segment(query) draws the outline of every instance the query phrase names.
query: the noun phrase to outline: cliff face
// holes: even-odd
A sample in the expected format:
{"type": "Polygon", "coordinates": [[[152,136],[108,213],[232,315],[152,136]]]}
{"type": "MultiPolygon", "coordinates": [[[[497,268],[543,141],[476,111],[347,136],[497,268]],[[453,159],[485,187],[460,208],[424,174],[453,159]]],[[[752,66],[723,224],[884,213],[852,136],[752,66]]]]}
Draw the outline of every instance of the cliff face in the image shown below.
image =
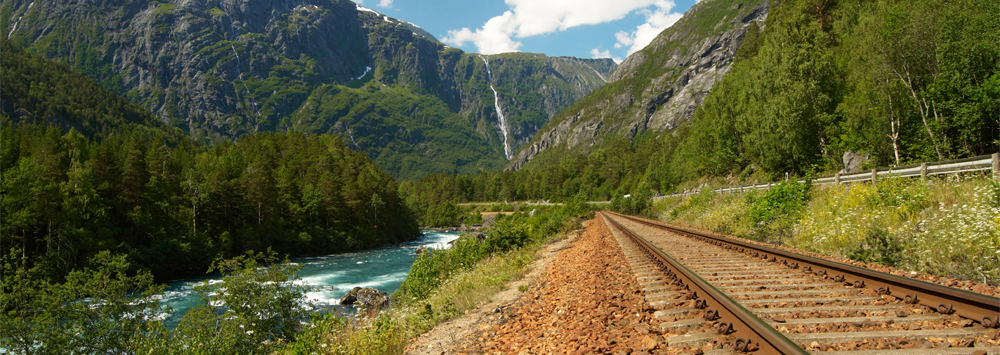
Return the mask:
{"type": "Polygon", "coordinates": [[[508,165],[509,170],[519,170],[539,155],[554,148],[562,152],[587,151],[610,135],[619,135],[630,138],[647,130],[669,131],[690,118],[715,83],[728,72],[736,51],[748,29],[753,25],[762,26],[769,9],[769,0],[705,0],[695,5],[674,25],[663,32],[645,48],[629,56],[608,78],[608,84],[587,96],[560,113],[539,131],[529,144],[524,147],[508,165]]]}
{"type": "Polygon", "coordinates": [[[414,177],[426,172],[472,172],[505,166],[505,150],[514,151],[560,110],[604,84],[616,66],[609,60],[592,60],[517,53],[482,57],[445,46],[418,27],[344,0],[318,2],[302,0],[166,0],[53,0],[49,1],[5,0],[0,1],[0,25],[7,30],[12,41],[31,51],[61,61],[148,109],[162,120],[202,138],[236,138],[255,131],[295,131],[342,134],[349,145],[364,152],[398,177],[414,177]],[[430,167],[414,173],[412,167],[430,167]],[[487,74],[487,60],[493,75],[487,74]]]}

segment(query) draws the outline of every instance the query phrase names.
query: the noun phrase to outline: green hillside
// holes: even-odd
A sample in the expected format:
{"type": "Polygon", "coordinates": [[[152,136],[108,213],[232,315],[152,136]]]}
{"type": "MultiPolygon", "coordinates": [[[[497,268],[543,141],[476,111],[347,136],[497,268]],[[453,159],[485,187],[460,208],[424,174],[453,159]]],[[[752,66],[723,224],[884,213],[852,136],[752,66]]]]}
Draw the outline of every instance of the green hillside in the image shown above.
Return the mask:
{"type": "Polygon", "coordinates": [[[0,244],[3,248],[3,269],[19,264],[31,269],[32,277],[59,282],[71,271],[93,266],[94,258],[103,252],[127,256],[134,268],[149,270],[160,280],[202,273],[215,258],[238,256],[249,250],[271,250],[290,255],[317,255],[368,248],[412,239],[419,235],[416,223],[399,197],[394,180],[362,154],[347,148],[338,136],[294,133],[261,133],[248,135],[234,142],[219,140],[203,146],[165,125],[142,108],[98,86],[94,81],[70,70],[68,66],[26,53],[9,42],[0,38],[0,73],[2,77],[0,123],[0,244]]]}

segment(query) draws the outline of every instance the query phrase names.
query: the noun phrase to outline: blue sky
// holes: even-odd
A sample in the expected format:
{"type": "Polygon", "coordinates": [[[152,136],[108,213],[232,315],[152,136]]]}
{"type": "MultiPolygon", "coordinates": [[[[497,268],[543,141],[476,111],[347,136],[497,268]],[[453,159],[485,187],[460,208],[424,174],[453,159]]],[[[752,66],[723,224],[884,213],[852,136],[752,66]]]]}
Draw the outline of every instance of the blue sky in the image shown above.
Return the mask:
{"type": "Polygon", "coordinates": [[[572,56],[584,58],[601,57],[613,58],[619,61],[648,44],[657,34],[674,23],[694,4],[696,0],[436,0],[354,0],[359,4],[395,18],[411,22],[423,28],[445,43],[468,52],[490,54],[515,51],[542,53],[552,56],[572,56]]]}

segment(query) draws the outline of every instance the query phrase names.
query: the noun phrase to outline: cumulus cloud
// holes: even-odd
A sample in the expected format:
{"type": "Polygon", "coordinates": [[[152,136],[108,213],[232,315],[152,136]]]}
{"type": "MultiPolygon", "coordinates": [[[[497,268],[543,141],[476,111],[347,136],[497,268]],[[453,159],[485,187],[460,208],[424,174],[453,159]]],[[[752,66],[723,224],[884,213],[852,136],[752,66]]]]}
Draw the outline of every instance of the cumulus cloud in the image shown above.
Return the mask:
{"type": "Polygon", "coordinates": [[[391,7],[393,0],[380,0],[378,6],[385,8],[387,8],[391,7]]]}
{"type": "MultiPolygon", "coordinates": [[[[648,25],[653,21],[661,21],[659,14],[668,15],[674,4],[671,0],[551,0],[544,1],[532,0],[505,0],[511,10],[490,19],[483,27],[473,30],[466,28],[449,31],[443,42],[459,46],[469,41],[476,45],[480,53],[489,54],[517,51],[522,44],[511,37],[522,38],[565,30],[576,26],[598,24],[621,19],[633,11],[642,10],[646,16],[648,25]]],[[[623,32],[632,43],[627,44],[618,37],[621,46],[633,46],[640,37],[634,32],[630,34],[623,32]]]]}
{"type": "Polygon", "coordinates": [[[609,58],[613,60],[616,64],[620,64],[622,61],[622,59],[618,57],[612,57],[609,50],[600,51],[598,48],[593,48],[591,51],[592,58],[609,58]]]}
{"type": "Polygon", "coordinates": [[[664,30],[668,28],[678,21],[684,14],[671,12],[676,4],[671,0],[656,0],[656,10],[644,9],[641,10],[646,18],[646,22],[638,26],[635,31],[629,32],[621,31],[616,34],[616,41],[615,48],[629,47],[628,53],[629,55],[644,48],[664,30]]]}
{"type": "Polygon", "coordinates": [[[491,18],[482,28],[472,31],[466,27],[459,30],[450,30],[447,36],[442,41],[459,46],[470,41],[479,48],[479,52],[483,54],[493,54],[509,52],[516,52],[522,43],[513,41],[510,37],[510,35],[516,27],[513,23],[514,14],[510,11],[506,11],[503,15],[491,18]]]}

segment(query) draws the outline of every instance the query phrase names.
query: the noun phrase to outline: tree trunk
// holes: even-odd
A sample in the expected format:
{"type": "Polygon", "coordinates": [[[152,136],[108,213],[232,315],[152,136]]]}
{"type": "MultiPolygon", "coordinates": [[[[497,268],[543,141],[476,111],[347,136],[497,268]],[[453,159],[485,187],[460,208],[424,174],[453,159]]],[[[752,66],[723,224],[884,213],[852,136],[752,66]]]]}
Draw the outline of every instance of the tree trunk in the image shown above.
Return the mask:
{"type": "Polygon", "coordinates": [[[900,159],[898,142],[899,132],[901,128],[901,122],[897,120],[896,115],[895,117],[892,100],[892,96],[891,92],[887,94],[889,101],[889,110],[891,129],[891,133],[889,137],[892,141],[894,152],[895,160],[897,167],[900,163],[900,159]]]}
{"type": "Polygon", "coordinates": [[[926,101],[922,102],[921,101],[914,87],[908,71],[907,71],[905,79],[899,72],[894,71],[901,81],[906,84],[916,104],[926,130],[931,140],[939,160],[945,160],[933,132],[929,126],[927,119],[928,117],[930,108],[925,106],[926,101]]]}

